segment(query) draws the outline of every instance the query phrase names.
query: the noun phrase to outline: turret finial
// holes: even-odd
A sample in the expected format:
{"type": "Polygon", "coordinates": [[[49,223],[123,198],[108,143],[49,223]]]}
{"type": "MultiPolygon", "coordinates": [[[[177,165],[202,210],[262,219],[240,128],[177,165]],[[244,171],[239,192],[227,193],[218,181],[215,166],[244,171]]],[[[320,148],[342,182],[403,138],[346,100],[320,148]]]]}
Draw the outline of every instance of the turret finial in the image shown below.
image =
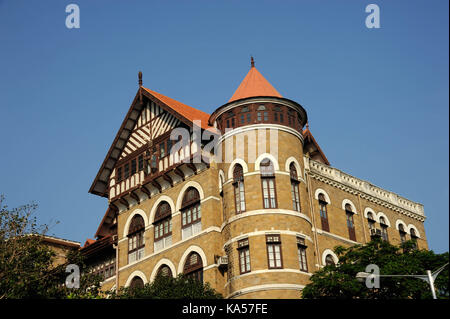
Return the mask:
{"type": "Polygon", "coordinates": [[[140,70],[138,74],[139,83],[139,87],[143,86],[142,85],[142,73],[140,70]]]}
{"type": "Polygon", "coordinates": [[[251,57],[251,66],[252,68],[255,67],[254,59],[252,55],[251,57]]]}

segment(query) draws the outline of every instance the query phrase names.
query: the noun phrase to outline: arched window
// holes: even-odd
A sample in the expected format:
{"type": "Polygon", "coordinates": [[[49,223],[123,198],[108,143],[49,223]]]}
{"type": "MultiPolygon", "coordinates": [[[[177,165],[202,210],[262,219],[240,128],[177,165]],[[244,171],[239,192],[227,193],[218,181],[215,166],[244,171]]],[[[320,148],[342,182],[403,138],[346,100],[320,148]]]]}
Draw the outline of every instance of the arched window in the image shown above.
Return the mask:
{"type": "Polygon", "coordinates": [[[145,223],[143,217],[140,215],[135,215],[132,220],[129,229],[127,237],[128,237],[128,263],[134,262],[143,258],[144,254],[144,245],[145,247],[144,237],[145,223]]]}
{"type": "Polygon", "coordinates": [[[166,265],[162,265],[158,270],[156,276],[159,277],[157,276],[173,277],[172,272],[169,266],[166,265]]]}
{"type": "Polygon", "coordinates": [[[411,240],[412,240],[414,244],[414,248],[416,249],[418,248],[417,243],[418,236],[417,235],[415,229],[411,228],[410,232],[411,240]]]}
{"type": "Polygon", "coordinates": [[[356,237],[354,221],[353,217],[354,213],[350,204],[347,203],[345,206],[346,217],[347,221],[347,226],[349,234],[349,238],[354,241],[356,241],[356,237]]]}
{"type": "Polygon", "coordinates": [[[322,229],[325,231],[329,232],[328,214],[327,211],[327,204],[328,204],[325,198],[324,194],[320,193],[318,196],[318,198],[320,213],[322,229]]]}
{"type": "Polygon", "coordinates": [[[201,212],[200,197],[199,193],[197,189],[193,187],[189,187],[186,191],[183,198],[182,203],[181,211],[182,219],[182,240],[200,232],[202,228],[201,225],[201,212]]]}
{"type": "Polygon", "coordinates": [[[401,243],[407,242],[406,241],[406,232],[404,228],[403,224],[399,224],[398,227],[401,243]]]}
{"type": "Polygon", "coordinates": [[[263,208],[276,208],[277,206],[275,183],[274,167],[272,161],[266,158],[260,164],[261,179],[263,195],[263,208]]]}
{"type": "Polygon", "coordinates": [[[163,201],[158,205],[155,216],[154,223],[154,250],[157,251],[166,247],[170,246],[172,243],[172,227],[171,210],[170,206],[167,202],[163,201]]]}
{"type": "Polygon", "coordinates": [[[375,229],[375,225],[376,221],[375,220],[372,212],[368,212],[367,215],[368,225],[370,230],[373,229],[375,229]]]}
{"type": "Polygon", "coordinates": [[[203,282],[203,265],[202,260],[199,254],[195,252],[191,252],[188,256],[185,263],[183,271],[183,273],[189,277],[191,277],[202,282],[203,282]]]}
{"type": "Polygon", "coordinates": [[[328,254],[325,259],[325,265],[327,266],[332,265],[336,265],[336,264],[332,255],[330,254],[328,254]]]}
{"type": "Polygon", "coordinates": [[[236,214],[244,212],[246,210],[245,199],[244,182],[243,169],[241,165],[240,164],[236,164],[234,168],[233,175],[233,185],[234,189],[235,205],[236,214]]]}
{"type": "Polygon", "coordinates": [[[139,289],[144,287],[144,282],[139,276],[135,276],[131,281],[130,286],[128,286],[132,289],[139,289]]]}
{"type": "Polygon", "coordinates": [[[268,112],[265,106],[263,105],[259,105],[257,109],[257,121],[260,122],[261,122],[263,119],[265,123],[266,122],[268,121],[268,112]]]}
{"type": "Polygon", "coordinates": [[[380,217],[379,220],[381,229],[381,233],[382,239],[388,242],[389,241],[388,236],[388,232],[387,230],[388,226],[384,217],[380,217]]]}
{"type": "Polygon", "coordinates": [[[296,168],[293,162],[290,165],[290,171],[291,189],[291,193],[293,206],[293,210],[300,212],[301,211],[300,206],[299,185],[298,177],[296,168]]]}

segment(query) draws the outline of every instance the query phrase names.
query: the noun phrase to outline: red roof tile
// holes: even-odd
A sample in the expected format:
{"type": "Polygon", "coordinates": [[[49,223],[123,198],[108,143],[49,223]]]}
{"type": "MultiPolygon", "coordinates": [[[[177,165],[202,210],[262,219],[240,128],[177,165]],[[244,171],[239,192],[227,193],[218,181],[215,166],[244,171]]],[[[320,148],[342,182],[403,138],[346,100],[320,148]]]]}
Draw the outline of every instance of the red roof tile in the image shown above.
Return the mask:
{"type": "Polygon", "coordinates": [[[163,95],[159,93],[143,87],[142,88],[162,102],[184,117],[192,122],[195,120],[201,120],[201,128],[205,129],[209,128],[208,122],[210,115],[204,112],[184,104],[169,97],[163,95]]]}
{"type": "Polygon", "coordinates": [[[269,96],[282,97],[280,93],[270,84],[256,68],[252,65],[250,70],[237,89],[231,98],[228,102],[250,97],[259,96],[269,96]]]}

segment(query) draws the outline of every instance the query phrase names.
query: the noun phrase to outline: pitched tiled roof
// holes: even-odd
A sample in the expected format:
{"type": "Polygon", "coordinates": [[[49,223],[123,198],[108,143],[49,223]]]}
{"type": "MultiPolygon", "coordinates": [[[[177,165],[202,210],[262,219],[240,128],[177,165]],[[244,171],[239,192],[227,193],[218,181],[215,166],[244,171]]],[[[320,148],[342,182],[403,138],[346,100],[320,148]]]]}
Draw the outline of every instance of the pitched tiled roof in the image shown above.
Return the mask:
{"type": "Polygon", "coordinates": [[[231,98],[228,102],[250,97],[261,96],[269,96],[282,97],[280,93],[270,84],[256,68],[252,65],[250,70],[237,89],[231,98]]]}
{"type": "Polygon", "coordinates": [[[162,102],[181,115],[192,122],[195,120],[201,120],[201,128],[205,129],[209,128],[208,122],[210,115],[204,112],[182,103],[169,97],[163,95],[159,93],[143,87],[142,88],[146,91],[162,102]]]}

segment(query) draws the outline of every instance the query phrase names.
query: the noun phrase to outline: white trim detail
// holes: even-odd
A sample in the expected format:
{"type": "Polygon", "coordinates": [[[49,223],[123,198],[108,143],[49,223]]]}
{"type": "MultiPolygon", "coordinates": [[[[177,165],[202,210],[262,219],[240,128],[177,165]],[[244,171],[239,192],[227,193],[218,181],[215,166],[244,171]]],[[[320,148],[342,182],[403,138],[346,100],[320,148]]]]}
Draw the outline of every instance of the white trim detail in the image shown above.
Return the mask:
{"type": "Polygon", "coordinates": [[[244,174],[248,172],[248,168],[247,164],[243,159],[237,158],[230,163],[230,165],[228,171],[228,180],[231,180],[233,177],[233,172],[235,164],[239,164],[242,166],[244,174]]]}
{"type": "Polygon", "coordinates": [[[158,262],[154,267],[150,277],[150,282],[153,282],[160,267],[164,265],[168,266],[171,270],[173,278],[175,275],[176,277],[176,270],[175,266],[169,259],[163,258],[158,261],[158,262]]]}
{"type": "Polygon", "coordinates": [[[203,235],[207,234],[211,232],[215,232],[220,233],[221,229],[220,228],[215,226],[212,226],[198,233],[191,237],[186,238],[176,242],[169,246],[157,251],[145,256],[141,259],[133,263],[129,264],[126,265],[119,269],[119,272],[134,266],[137,264],[141,263],[153,257],[153,256],[160,255],[167,251],[167,250],[172,249],[188,241],[190,241],[203,235]]]}
{"type": "Polygon", "coordinates": [[[331,255],[332,256],[334,261],[336,265],[338,264],[339,260],[336,254],[330,249],[325,249],[322,254],[322,265],[325,266],[326,264],[326,257],[327,255],[331,255]]]}
{"type": "Polygon", "coordinates": [[[323,193],[327,202],[327,204],[331,204],[331,201],[329,196],[326,191],[320,188],[317,188],[314,194],[314,197],[317,201],[318,199],[318,195],[321,193],[323,193]]]}
{"type": "Polygon", "coordinates": [[[367,220],[368,217],[368,213],[371,212],[375,221],[378,222],[380,221],[377,218],[377,214],[372,208],[368,207],[367,206],[364,210],[364,216],[367,220]]]}
{"type": "Polygon", "coordinates": [[[353,213],[358,214],[356,207],[351,200],[347,199],[344,199],[342,202],[342,208],[345,212],[345,206],[346,204],[350,204],[351,207],[353,211],[353,213]]]}
{"type": "Polygon", "coordinates": [[[184,194],[186,190],[190,187],[194,187],[199,192],[200,200],[203,200],[204,198],[204,193],[201,185],[197,182],[193,181],[190,181],[183,185],[183,186],[179,193],[176,205],[176,212],[180,211],[184,194]]]}
{"type": "Polygon", "coordinates": [[[259,155],[255,161],[255,172],[260,172],[260,163],[266,158],[273,162],[275,172],[280,170],[278,162],[272,154],[268,153],[264,153],[260,155],[259,155]]]}
{"type": "Polygon", "coordinates": [[[265,235],[274,234],[287,235],[299,237],[303,238],[313,243],[313,241],[310,236],[304,234],[299,232],[286,230],[265,230],[263,231],[256,231],[243,234],[241,234],[228,240],[228,241],[224,243],[223,247],[225,248],[226,246],[230,244],[249,237],[265,235]]]}
{"type": "Polygon", "coordinates": [[[226,284],[225,283],[225,287],[229,285],[231,282],[240,278],[249,276],[254,275],[266,273],[282,273],[286,272],[291,273],[295,273],[309,276],[310,277],[314,274],[312,273],[306,272],[296,269],[288,268],[284,268],[282,269],[265,269],[253,271],[251,271],[247,273],[238,275],[231,278],[231,280],[228,280],[226,284]]]}
{"type": "Polygon", "coordinates": [[[260,130],[267,129],[271,130],[272,129],[289,133],[297,137],[301,142],[303,145],[304,141],[303,136],[297,131],[296,130],[289,127],[283,125],[273,124],[253,124],[251,125],[247,125],[243,127],[236,128],[224,133],[218,140],[217,145],[221,144],[224,140],[240,133],[243,133],[247,131],[260,130]]]}
{"type": "Polygon", "coordinates": [[[225,184],[226,180],[225,175],[222,169],[219,169],[218,174],[219,178],[218,182],[219,188],[219,192],[222,191],[223,185],[225,184]]]}
{"type": "Polygon", "coordinates": [[[303,180],[303,173],[300,165],[296,158],[291,156],[291,157],[288,158],[285,163],[285,171],[289,173],[290,173],[290,165],[293,161],[295,168],[296,166],[297,174],[299,179],[303,180]]]}
{"type": "Polygon", "coordinates": [[[221,225],[221,232],[225,226],[239,219],[257,215],[272,214],[282,214],[294,216],[299,217],[306,220],[306,221],[312,225],[312,223],[308,216],[303,213],[297,212],[297,211],[281,209],[259,209],[261,210],[246,211],[248,212],[238,214],[233,216],[221,225]]]}
{"type": "Polygon", "coordinates": [[[138,270],[136,270],[129,275],[125,285],[125,287],[129,287],[133,278],[137,276],[138,277],[140,277],[143,281],[145,285],[148,282],[144,273],[138,270]]]}
{"type": "Polygon", "coordinates": [[[399,229],[399,225],[402,224],[403,224],[405,232],[409,231],[408,230],[408,227],[406,223],[402,220],[400,219],[399,218],[396,222],[395,226],[398,231],[399,229]]]}
{"type": "Polygon", "coordinates": [[[391,225],[390,221],[386,215],[382,212],[378,212],[378,214],[376,216],[376,220],[379,224],[380,220],[380,217],[383,217],[385,219],[387,227],[391,227],[391,225]]]}
{"type": "Polygon", "coordinates": [[[178,266],[178,270],[177,274],[179,274],[183,273],[184,264],[185,264],[187,256],[192,252],[195,252],[199,254],[202,259],[203,267],[204,269],[207,265],[208,267],[206,255],[203,250],[203,249],[196,245],[192,245],[186,249],[181,258],[178,266]]]}
{"type": "Polygon", "coordinates": [[[148,219],[145,212],[141,209],[135,209],[129,216],[125,224],[124,230],[123,237],[126,237],[128,234],[131,221],[135,215],[140,215],[143,217],[145,225],[145,228],[147,228],[149,224],[148,219]]]}
{"type": "Polygon", "coordinates": [[[155,213],[158,206],[162,201],[166,201],[170,205],[171,211],[172,216],[177,210],[175,209],[175,205],[173,201],[169,196],[165,195],[160,195],[160,196],[153,205],[150,213],[149,220],[149,224],[152,225],[154,220],[155,213]]]}
{"type": "Polygon", "coordinates": [[[226,298],[233,298],[238,296],[241,295],[253,292],[269,290],[300,290],[300,291],[306,286],[302,285],[295,284],[291,284],[285,283],[287,284],[278,283],[280,284],[271,284],[257,285],[244,288],[236,291],[228,295],[226,298]]]}
{"type": "Polygon", "coordinates": [[[417,226],[412,225],[414,224],[409,224],[407,228],[407,231],[410,235],[411,233],[411,229],[414,229],[416,233],[416,235],[418,238],[422,238],[420,236],[420,233],[416,227],[417,226]]]}

